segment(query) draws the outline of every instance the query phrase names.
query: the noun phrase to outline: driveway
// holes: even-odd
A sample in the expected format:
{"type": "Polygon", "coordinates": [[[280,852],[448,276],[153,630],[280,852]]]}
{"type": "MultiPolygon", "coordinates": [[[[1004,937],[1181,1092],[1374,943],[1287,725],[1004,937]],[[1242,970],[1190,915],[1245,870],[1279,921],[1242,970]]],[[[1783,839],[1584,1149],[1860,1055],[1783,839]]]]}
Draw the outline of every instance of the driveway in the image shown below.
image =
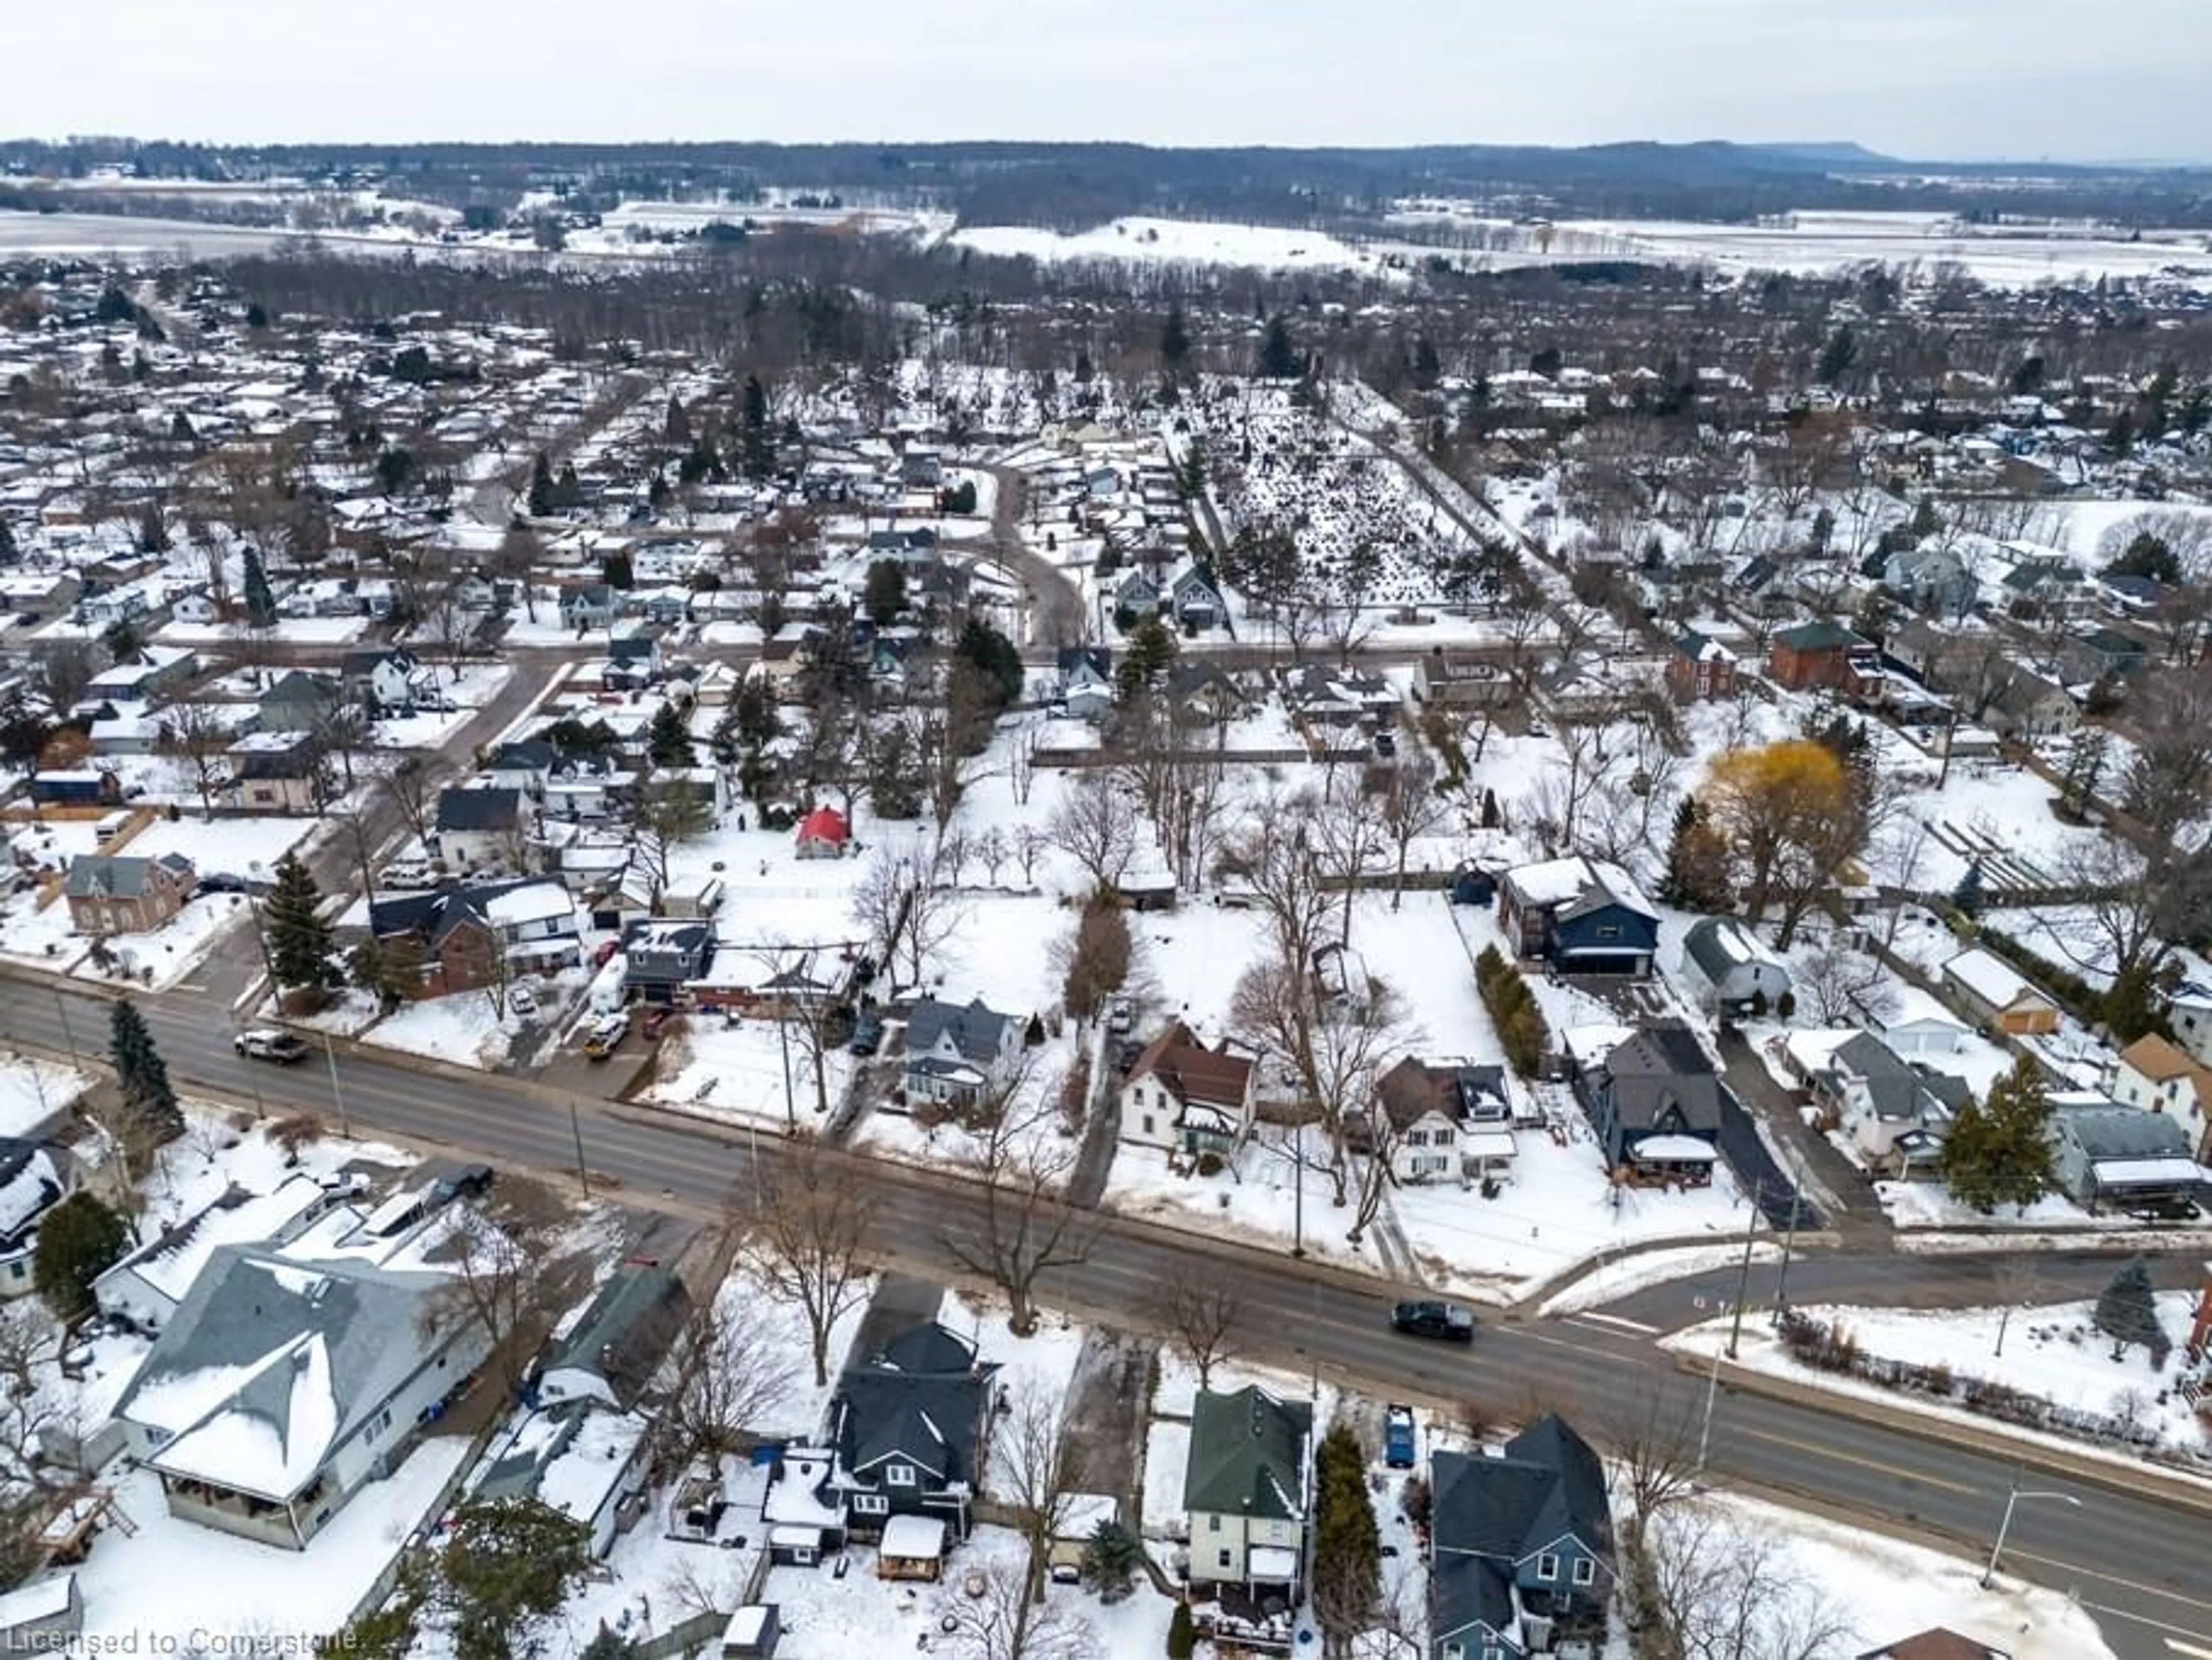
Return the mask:
{"type": "MultiPolygon", "coordinates": [[[[1743,1121],[1735,1135],[1737,1144],[1759,1142],[1753,1114],[1803,1177],[1808,1198],[1824,1206],[1826,1225],[1851,1243],[1887,1249],[1893,1234],[1870,1179],[1803,1121],[1800,1103],[1777,1083],[1740,1031],[1730,1027],[1721,1033],[1719,1049],[1730,1092],[1734,1094],[1733,1114],[1743,1121]]],[[[1774,1174],[1768,1178],[1782,1195],[1779,1225],[1787,1226],[1789,1177],[1783,1176],[1761,1142],[1757,1155],[1774,1174]]],[[[1722,1148],[1741,1174],[1746,1173],[1731,1143],[1728,1109],[1724,1109],[1722,1148]]],[[[1800,1229],[1822,1225],[1801,1211],[1798,1224],[1800,1229]]],[[[1772,1219],[1774,1206],[1763,1207],[1772,1219]]]]}

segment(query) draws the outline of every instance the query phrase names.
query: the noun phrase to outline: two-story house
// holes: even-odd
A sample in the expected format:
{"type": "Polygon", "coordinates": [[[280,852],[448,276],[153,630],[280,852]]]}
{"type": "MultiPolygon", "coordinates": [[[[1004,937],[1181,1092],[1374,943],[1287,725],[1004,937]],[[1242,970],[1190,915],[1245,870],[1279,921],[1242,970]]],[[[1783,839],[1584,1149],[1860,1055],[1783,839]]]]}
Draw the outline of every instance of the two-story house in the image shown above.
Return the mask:
{"type": "Polygon", "coordinates": [[[562,883],[552,879],[520,879],[508,881],[467,883],[436,891],[377,896],[369,907],[369,928],[380,943],[405,942],[420,961],[423,995],[436,995],[506,983],[519,976],[556,972],[580,964],[582,956],[575,898],[562,883]]]}
{"type": "Polygon", "coordinates": [[[1769,672],[1777,683],[1792,690],[1831,690],[1852,699],[1871,696],[1880,684],[1879,653],[1874,645],[1838,623],[1817,619],[1777,633],[1770,645],[1769,672]]]}
{"type": "Polygon", "coordinates": [[[646,1262],[625,1263],[602,1285],[578,1320],[548,1353],[538,1377],[538,1398],[549,1407],[586,1402],[625,1412],[638,1406],[658,1373],[690,1311],[690,1300],[683,1281],[668,1270],[646,1262]]]}
{"type": "Polygon", "coordinates": [[[1787,964],[1746,924],[1731,917],[1705,917],[1692,924],[1684,933],[1680,969],[1685,981],[1713,1007],[1729,1012],[1756,1006],[1771,1008],[1792,987],[1787,964]]]}
{"type": "Polygon", "coordinates": [[[1021,1052],[1024,1025],[1017,1017],[993,1011],[978,998],[963,1006],[926,998],[915,1004],[908,1019],[904,1085],[909,1101],[967,1105],[989,1088],[1006,1079],[1021,1052]]]}
{"type": "Polygon", "coordinates": [[[1466,653],[1447,653],[1438,647],[1415,661],[1412,689],[1414,698],[1423,705],[1451,708],[1492,707],[1504,703],[1511,694],[1513,680],[1498,664],[1466,653]]]}
{"type": "Polygon", "coordinates": [[[1509,869],[1498,881],[1498,921],[1518,957],[1547,958],[1565,973],[1640,976],[1649,975],[1657,946],[1659,917],[1626,872],[1617,866],[1575,855],[1509,869]]]}
{"type": "Polygon", "coordinates": [[[1175,1022],[1145,1047],[1123,1082],[1120,1103],[1121,1138],[1136,1145],[1157,1147],[1193,1157],[1210,1153],[1233,1161],[1249,1139],[1253,1122],[1255,1067],[1250,1059],[1203,1046],[1182,1022],[1175,1022]]]}
{"type": "Polygon", "coordinates": [[[1229,1589],[1255,1600],[1272,1593],[1295,1605],[1303,1583],[1305,1533],[1311,1502],[1312,1407],[1305,1402],[1281,1400],[1254,1384],[1231,1394],[1199,1390],[1193,1404],[1182,1503],[1189,1531],[1189,1579],[1194,1585],[1229,1589]]]}
{"type": "Polygon", "coordinates": [[[1826,1123],[1846,1135],[1866,1165],[1900,1177],[1932,1170],[1952,1122],[1972,1094],[1965,1080],[1908,1062],[1876,1035],[1863,1031],[1808,1031],[1790,1033],[1784,1048],[1786,1065],[1805,1085],[1826,1123]]]}
{"type": "MultiPolygon", "coordinates": [[[[1375,1095],[1378,1110],[1389,1116],[1392,1132],[1388,1140],[1394,1177],[1402,1184],[1454,1178],[1465,1183],[1506,1180],[1512,1175],[1517,1151],[1507,1084],[1502,1067],[1431,1062],[1407,1056],[1379,1079],[1375,1095]]],[[[1356,1142],[1361,1112],[1347,1119],[1356,1142]]]]}
{"type": "Polygon", "coordinates": [[[1608,1166],[1634,1181],[1705,1185],[1711,1180],[1722,1117],[1721,1085],[1711,1060],[1692,1031],[1680,1024],[1667,1023],[1645,1026],[1618,1042],[1579,1081],[1585,1109],[1598,1134],[1608,1166]]]}
{"type": "Polygon", "coordinates": [[[2170,1113],[2184,1121],[2212,1113],[2212,1071],[2166,1037],[2154,1033],[2145,1035],[2120,1052],[2114,1067],[2112,1095],[2123,1104],[2145,1110],[2170,1113]]]}
{"type": "Polygon", "coordinates": [[[159,927],[175,916],[190,897],[197,879],[193,865],[181,854],[170,854],[150,859],[124,854],[81,854],[70,860],[63,888],[73,929],[82,935],[146,933],[159,927]]]}
{"type": "Polygon", "coordinates": [[[18,1137],[0,1138],[0,1299],[11,1299],[29,1294],[36,1288],[34,1271],[38,1227],[42,1216],[69,1190],[69,1164],[66,1154],[60,1155],[37,1143],[18,1137]]]}
{"type": "Polygon", "coordinates": [[[262,732],[314,731],[325,726],[345,703],[344,690],[337,677],[313,671],[290,670],[281,675],[264,690],[256,705],[255,726],[262,732]]]}
{"type": "Polygon", "coordinates": [[[228,771],[225,795],[232,806],[251,812],[285,814],[319,813],[331,795],[330,769],[322,745],[309,731],[286,729],[251,733],[230,745],[224,755],[228,771]]]}
{"type": "Polygon", "coordinates": [[[631,921],[623,935],[624,991],[637,1000],[664,1006],[673,1003],[687,984],[701,980],[713,963],[717,946],[716,929],[709,919],[676,920],[641,918],[631,921]]]}
{"type": "Polygon", "coordinates": [[[464,871],[507,865],[516,859],[524,842],[526,821],[520,792],[512,788],[456,787],[441,791],[436,803],[433,840],[439,857],[450,867],[464,871]]]}
{"type": "Polygon", "coordinates": [[[1111,651],[1105,647],[1077,645],[1060,648],[1056,656],[1056,695],[1072,718],[1087,721],[1100,720],[1113,706],[1115,699],[1111,651]]]}
{"type": "Polygon", "coordinates": [[[398,710],[410,707],[414,702],[422,671],[415,655],[399,648],[349,651],[340,661],[340,682],[347,700],[372,712],[398,710]]]}
{"type": "MultiPolygon", "coordinates": [[[[933,1322],[908,1329],[843,1371],[830,1408],[835,1466],[830,1484],[844,1512],[846,1529],[853,1536],[881,1539],[900,1517],[939,1523],[949,1540],[964,1539],[972,1527],[974,1505],[988,1484],[989,1421],[996,1365],[979,1361],[974,1344],[933,1322]]],[[[930,1560],[916,1550],[906,1560],[930,1560]]]]}
{"type": "Polygon", "coordinates": [[[1734,694],[1737,660],[1735,654],[1715,640],[1692,630],[1675,637],[1663,670],[1669,693],[1680,702],[1724,700],[1734,694]]]}
{"type": "Polygon", "coordinates": [[[1431,1660],[1525,1660],[1531,1655],[1553,1652],[1563,1638],[1604,1644],[1607,1606],[1617,1573],[1612,1523],[1602,1463],[1587,1441],[1554,1414],[1532,1422],[1508,1442],[1499,1456],[1440,1452],[1433,1456],[1430,1566],[1431,1660]]]}

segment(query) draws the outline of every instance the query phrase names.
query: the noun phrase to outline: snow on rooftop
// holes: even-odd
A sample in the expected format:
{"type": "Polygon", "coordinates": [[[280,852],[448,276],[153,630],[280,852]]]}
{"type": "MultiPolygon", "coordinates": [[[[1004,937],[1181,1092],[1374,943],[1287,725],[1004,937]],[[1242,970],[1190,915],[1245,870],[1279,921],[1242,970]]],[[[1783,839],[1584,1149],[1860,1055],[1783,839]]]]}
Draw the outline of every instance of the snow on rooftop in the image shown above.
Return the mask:
{"type": "Polygon", "coordinates": [[[271,1193],[256,1195],[234,1207],[209,1208],[187,1225],[189,1230],[165,1246],[157,1241],[143,1257],[118,1264],[173,1303],[181,1303],[216,1247],[231,1243],[255,1243],[276,1237],[325,1197],[325,1189],[310,1177],[295,1174],[271,1193]]]}
{"type": "Polygon", "coordinates": [[[1996,1007],[2002,1008],[2035,989],[2023,976],[1989,951],[1977,947],[1960,953],[1944,963],[1943,972],[1976,996],[1996,1007]]]}
{"type": "Polygon", "coordinates": [[[560,883],[549,881],[532,884],[498,893],[484,902],[485,915],[493,924],[505,927],[516,927],[532,923],[557,921],[565,921],[572,917],[575,909],[574,898],[560,883]]]}

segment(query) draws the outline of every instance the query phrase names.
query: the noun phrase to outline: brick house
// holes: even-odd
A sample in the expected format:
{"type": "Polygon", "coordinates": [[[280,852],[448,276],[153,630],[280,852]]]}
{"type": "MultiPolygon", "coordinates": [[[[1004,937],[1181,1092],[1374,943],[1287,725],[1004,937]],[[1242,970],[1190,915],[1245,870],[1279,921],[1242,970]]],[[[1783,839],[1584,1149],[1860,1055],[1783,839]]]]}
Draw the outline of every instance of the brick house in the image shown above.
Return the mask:
{"type": "Polygon", "coordinates": [[[1879,652],[1875,646],[1841,624],[1825,619],[1802,623],[1775,635],[1770,651],[1769,667],[1771,677],[1782,686],[1796,690],[1830,689],[1853,698],[1870,696],[1880,684],[1879,652]]]}
{"type": "Polygon", "coordinates": [[[1699,633],[1689,630],[1675,639],[1665,667],[1666,684],[1674,700],[1684,702],[1725,699],[1733,693],[1737,658],[1727,648],[1699,633]]]}
{"type": "Polygon", "coordinates": [[[422,995],[440,995],[494,985],[502,980],[556,971],[580,964],[583,948],[576,927],[575,900],[559,882],[550,879],[525,879],[452,887],[440,891],[379,897],[371,907],[371,929],[380,943],[404,943],[421,953],[422,995]]]}
{"type": "Polygon", "coordinates": [[[155,858],[94,854],[79,855],[70,861],[64,888],[73,928],[79,933],[94,935],[145,933],[159,927],[173,917],[190,897],[197,878],[191,861],[174,854],[155,858]]]}

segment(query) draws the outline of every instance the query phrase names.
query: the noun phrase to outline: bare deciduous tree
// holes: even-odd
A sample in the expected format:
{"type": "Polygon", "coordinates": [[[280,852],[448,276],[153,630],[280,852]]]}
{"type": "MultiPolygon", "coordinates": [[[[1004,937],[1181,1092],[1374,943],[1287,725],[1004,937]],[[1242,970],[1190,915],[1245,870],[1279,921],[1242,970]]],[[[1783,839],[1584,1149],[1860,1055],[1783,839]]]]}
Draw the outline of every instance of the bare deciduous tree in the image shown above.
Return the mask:
{"type": "Polygon", "coordinates": [[[797,1371],[774,1333],[763,1329],[757,1303],[726,1296],[696,1304],[672,1345],[665,1371],[665,1397],[653,1424],[653,1461],[665,1481],[700,1461],[714,1461],[746,1450],[751,1432],[763,1426],[763,1419],[789,1398],[797,1371]]]}
{"type": "Polygon", "coordinates": [[[906,986],[921,984],[929,963],[958,931],[967,916],[968,904],[951,882],[947,852],[941,842],[923,847],[881,848],[853,893],[852,915],[867,930],[872,946],[886,968],[903,974],[906,986]]]}
{"type": "Polygon", "coordinates": [[[870,1260],[876,1243],[871,1207],[848,1166],[810,1141],[794,1140],[780,1159],[763,1168],[733,1201],[733,1221],[738,1231],[738,1259],[773,1296],[799,1310],[807,1327],[815,1383],[827,1386],[830,1341],[837,1321],[865,1303],[871,1288],[870,1260]]]}
{"type": "Polygon", "coordinates": [[[457,1206],[447,1236],[428,1256],[434,1264],[447,1270],[445,1282],[427,1299],[420,1319],[426,1331],[445,1330],[456,1322],[474,1323],[492,1347],[489,1360],[509,1390],[519,1389],[545,1336],[561,1314],[578,1300],[591,1281],[590,1264],[583,1253],[564,1248],[562,1234],[568,1217],[556,1195],[540,1183],[512,1174],[500,1183],[486,1207],[457,1206]]]}
{"type": "Polygon", "coordinates": [[[159,722],[159,753],[180,763],[191,778],[191,786],[202,804],[204,818],[211,821],[215,798],[228,786],[229,769],[226,757],[234,737],[221,707],[208,702],[187,702],[172,704],[163,711],[159,722]]]}
{"type": "Polygon", "coordinates": [[[960,1266],[987,1279],[1009,1298],[1009,1327],[1016,1335],[1030,1335],[1038,1324],[1036,1290],[1040,1278],[1053,1269],[1078,1266],[1089,1259],[1102,1231],[1097,1217],[1065,1203],[1060,1192],[1077,1161],[1080,1145],[1057,1134],[1056,1091],[1041,1090],[1030,1100],[1025,1073],[1020,1071],[994,1088],[974,1117],[981,1127],[975,1161],[970,1168],[974,1213],[950,1228],[943,1237],[946,1250],[960,1266]]]}
{"type": "Polygon", "coordinates": [[[1849,948],[1832,934],[1801,959],[1793,976],[1800,1003],[1824,1025],[1842,1026],[1866,1019],[1882,1019],[1896,1011],[1899,1000],[1893,975],[1875,958],[1849,948]]]}
{"type": "Polygon", "coordinates": [[[1132,801],[1111,770],[1100,769],[1083,770],[1071,781],[1047,824],[1051,843],[1075,860],[1099,891],[1110,891],[1126,871],[1136,846],[1136,815],[1132,801]]]}
{"type": "Polygon", "coordinates": [[[1846,1613],[1790,1558],[1786,1540],[1729,1520],[1708,1505],[1681,1508],[1655,1518],[1645,1529],[1638,1572],[1643,1651],[1658,1660],[1831,1660],[1845,1651],[1855,1629],[1846,1613]]]}
{"type": "Polygon", "coordinates": [[[1666,1389],[1645,1382],[1611,1399],[1593,1426],[1594,1435],[1614,1461],[1630,1511],[1623,1537],[1632,1554],[1640,1548],[1644,1531],[1656,1517],[1693,1495],[1699,1478],[1700,1420],[1693,1392],[1666,1389]]]}
{"type": "Polygon", "coordinates": [[[958,1587],[948,1587],[939,1605],[947,1642],[962,1660],[1083,1660],[1103,1651],[1090,1623],[1056,1599],[1032,1603],[1020,1566],[1001,1561],[990,1563],[963,1577],[958,1587]]]}
{"type": "Polygon", "coordinates": [[[1234,1286],[1220,1276],[1183,1270],[1159,1288],[1150,1306],[1151,1317],[1173,1338],[1197,1371],[1200,1389],[1209,1388],[1212,1370],[1236,1357],[1245,1331],[1244,1304],[1234,1286]]]}
{"type": "Polygon", "coordinates": [[[1086,1478],[1083,1445],[1066,1421],[1064,1394],[1030,1384],[1016,1389],[1002,1404],[992,1433],[989,1488],[1010,1512],[1011,1523],[1024,1539],[1026,1558],[1026,1580],[1031,1602],[1042,1598],[1050,1545],[1066,1522],[1070,1505],[1086,1478]]]}

